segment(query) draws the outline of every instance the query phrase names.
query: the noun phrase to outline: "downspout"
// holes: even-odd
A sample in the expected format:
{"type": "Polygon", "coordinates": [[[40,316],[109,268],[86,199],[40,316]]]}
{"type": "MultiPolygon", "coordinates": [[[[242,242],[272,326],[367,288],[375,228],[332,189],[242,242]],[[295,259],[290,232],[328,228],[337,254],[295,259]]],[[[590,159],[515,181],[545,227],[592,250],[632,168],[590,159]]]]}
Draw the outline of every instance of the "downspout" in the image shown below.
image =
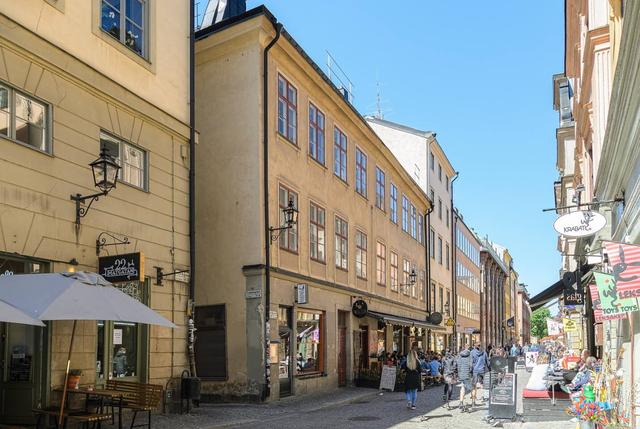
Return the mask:
{"type": "MultiPolygon", "coordinates": [[[[457,252],[456,241],[456,221],[454,201],[454,182],[459,178],[459,172],[456,171],[450,183],[450,191],[451,199],[450,203],[451,207],[451,244],[452,242],[451,256],[452,260],[451,265],[452,287],[452,299],[456,303],[450,302],[449,307],[453,316],[453,320],[457,321],[457,293],[456,270],[456,263],[457,261],[456,256],[457,252]]],[[[457,322],[453,325],[452,334],[453,343],[458,347],[457,340],[457,322]]]]}
{"type": "MultiPolygon", "coordinates": [[[[424,232],[425,236],[425,251],[426,273],[426,286],[424,291],[422,292],[426,294],[425,300],[426,306],[426,313],[430,315],[430,307],[431,309],[430,300],[430,291],[431,283],[430,279],[431,275],[430,264],[430,247],[429,243],[430,229],[430,215],[433,211],[433,202],[431,202],[429,207],[426,212],[424,216],[424,221],[423,223],[426,227],[424,232]]],[[[429,350],[430,343],[431,331],[427,329],[426,350],[429,350]]]]}
{"type": "Polygon", "coordinates": [[[270,308],[270,269],[271,267],[270,256],[271,234],[269,230],[269,149],[269,112],[268,89],[269,80],[268,69],[268,55],[269,51],[277,42],[280,37],[283,26],[274,20],[272,23],[276,32],[275,36],[265,48],[263,52],[263,182],[264,216],[265,264],[265,306],[264,311],[265,323],[264,328],[265,342],[264,351],[265,373],[265,381],[261,396],[263,402],[270,394],[270,362],[269,358],[270,338],[269,318],[270,308]]]}
{"type": "Polygon", "coordinates": [[[195,16],[194,1],[190,2],[189,59],[189,159],[189,262],[190,266],[189,277],[189,301],[187,310],[188,318],[188,352],[190,373],[193,378],[197,376],[195,361],[195,323],[194,319],[195,287],[195,252],[195,144],[195,16]]]}

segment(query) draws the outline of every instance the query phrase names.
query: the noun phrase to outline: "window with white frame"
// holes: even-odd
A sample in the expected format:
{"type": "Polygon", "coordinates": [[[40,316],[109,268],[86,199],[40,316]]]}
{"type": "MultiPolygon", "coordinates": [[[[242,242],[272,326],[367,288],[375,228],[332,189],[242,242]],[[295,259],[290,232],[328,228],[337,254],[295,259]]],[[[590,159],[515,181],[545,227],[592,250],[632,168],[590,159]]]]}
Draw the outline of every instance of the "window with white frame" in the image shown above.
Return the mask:
{"type": "Polygon", "coordinates": [[[310,223],[309,227],[310,237],[310,256],[312,260],[324,263],[325,261],[325,210],[312,202],[310,204],[310,223]]]}
{"type": "Polygon", "coordinates": [[[146,0],[101,0],[101,28],[116,39],[140,56],[147,57],[147,29],[148,4],[146,0]]]}
{"type": "Polygon", "coordinates": [[[348,142],[347,137],[338,127],[334,127],[334,174],[341,179],[347,183],[347,146],[348,142]]]}
{"type": "Polygon", "coordinates": [[[357,192],[366,198],[367,196],[367,156],[358,148],[356,148],[356,192],[357,192]]]}
{"type": "Polygon", "coordinates": [[[386,246],[380,242],[376,242],[376,282],[383,287],[386,283],[386,246]]]}
{"type": "Polygon", "coordinates": [[[402,230],[408,233],[410,233],[409,221],[409,201],[407,197],[403,195],[402,198],[402,230]]]}
{"type": "Polygon", "coordinates": [[[384,211],[385,211],[385,172],[378,167],[376,167],[376,207],[384,211]]]}
{"type": "Polygon", "coordinates": [[[101,132],[100,139],[101,151],[105,150],[109,155],[113,157],[120,166],[118,180],[147,191],[148,179],[148,173],[147,152],[140,148],[104,132],[101,132]]]}
{"type": "Polygon", "coordinates": [[[335,261],[336,267],[344,270],[348,270],[348,223],[340,217],[336,216],[335,219],[335,261]]]}
{"type": "Polygon", "coordinates": [[[417,212],[415,206],[412,204],[410,204],[410,232],[411,236],[415,239],[418,239],[417,232],[417,212]]]}
{"type": "Polygon", "coordinates": [[[0,135],[44,152],[51,153],[51,138],[49,131],[49,106],[4,84],[0,84],[0,135]]]}
{"type": "Polygon", "coordinates": [[[362,231],[356,230],[355,238],[356,242],[356,256],[355,262],[356,276],[363,279],[367,279],[367,236],[362,231]]]}
{"type": "Polygon", "coordinates": [[[392,183],[390,183],[390,201],[389,205],[390,209],[390,219],[393,223],[398,224],[397,207],[398,200],[397,195],[397,187],[392,183]]]}
{"type": "Polygon", "coordinates": [[[390,254],[390,286],[391,290],[396,291],[398,290],[398,254],[392,251],[390,254]]]}

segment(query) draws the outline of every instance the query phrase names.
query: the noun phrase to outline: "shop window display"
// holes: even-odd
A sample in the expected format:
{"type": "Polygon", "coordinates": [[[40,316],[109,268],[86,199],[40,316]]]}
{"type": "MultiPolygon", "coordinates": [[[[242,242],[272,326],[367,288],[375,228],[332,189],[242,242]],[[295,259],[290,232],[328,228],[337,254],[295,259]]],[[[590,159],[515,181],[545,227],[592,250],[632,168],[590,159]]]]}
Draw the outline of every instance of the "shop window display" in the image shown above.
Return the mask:
{"type": "Polygon", "coordinates": [[[318,312],[298,311],[296,325],[297,331],[297,335],[296,339],[297,343],[297,373],[300,374],[319,372],[323,371],[323,332],[324,314],[318,312]]]}

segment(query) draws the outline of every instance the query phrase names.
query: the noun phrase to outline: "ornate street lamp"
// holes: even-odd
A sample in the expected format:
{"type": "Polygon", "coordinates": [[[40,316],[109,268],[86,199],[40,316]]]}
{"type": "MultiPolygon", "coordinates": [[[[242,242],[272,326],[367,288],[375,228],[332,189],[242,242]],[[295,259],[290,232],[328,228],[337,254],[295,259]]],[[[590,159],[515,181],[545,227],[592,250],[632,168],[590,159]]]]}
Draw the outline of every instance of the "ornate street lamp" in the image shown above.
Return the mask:
{"type": "Polygon", "coordinates": [[[110,191],[116,187],[118,173],[120,168],[115,159],[107,153],[106,149],[102,149],[99,158],[89,164],[92,170],[94,184],[101,192],[84,196],[80,194],[71,195],[70,199],[76,202],[76,229],[80,228],[80,219],[87,214],[93,202],[97,200],[102,196],[106,196],[110,191]],[[87,200],[90,200],[87,206],[83,208],[82,204],[87,200]]]}
{"type": "Polygon", "coordinates": [[[290,198],[287,207],[282,210],[284,217],[284,225],[280,227],[268,227],[271,234],[271,242],[278,240],[282,232],[289,229],[293,228],[293,226],[297,224],[298,220],[298,216],[299,212],[295,206],[292,198],[290,198]]]}
{"type": "Polygon", "coordinates": [[[412,269],[409,275],[409,281],[408,283],[400,284],[398,285],[404,289],[405,288],[411,287],[415,285],[416,283],[417,275],[415,271],[415,269],[412,269]]]}

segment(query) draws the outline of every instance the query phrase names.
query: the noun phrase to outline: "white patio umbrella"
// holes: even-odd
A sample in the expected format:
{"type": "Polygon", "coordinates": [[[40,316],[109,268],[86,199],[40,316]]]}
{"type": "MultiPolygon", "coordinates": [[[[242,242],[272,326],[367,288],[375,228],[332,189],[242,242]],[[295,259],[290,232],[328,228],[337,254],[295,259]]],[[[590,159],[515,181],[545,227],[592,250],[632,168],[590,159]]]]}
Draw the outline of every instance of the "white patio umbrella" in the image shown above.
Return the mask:
{"type": "Polygon", "coordinates": [[[1,300],[0,301],[0,322],[16,323],[23,324],[33,325],[38,326],[45,326],[42,322],[31,317],[22,311],[11,305],[1,300]]]}
{"type": "Polygon", "coordinates": [[[77,320],[104,320],[141,323],[176,328],[175,324],[155,312],[148,307],[119,290],[98,274],[85,272],[69,273],[24,274],[0,277],[0,299],[21,310],[32,318],[42,321],[49,320],[74,320],[65,375],[59,422],[62,423],[72,352],[77,320]]]}

